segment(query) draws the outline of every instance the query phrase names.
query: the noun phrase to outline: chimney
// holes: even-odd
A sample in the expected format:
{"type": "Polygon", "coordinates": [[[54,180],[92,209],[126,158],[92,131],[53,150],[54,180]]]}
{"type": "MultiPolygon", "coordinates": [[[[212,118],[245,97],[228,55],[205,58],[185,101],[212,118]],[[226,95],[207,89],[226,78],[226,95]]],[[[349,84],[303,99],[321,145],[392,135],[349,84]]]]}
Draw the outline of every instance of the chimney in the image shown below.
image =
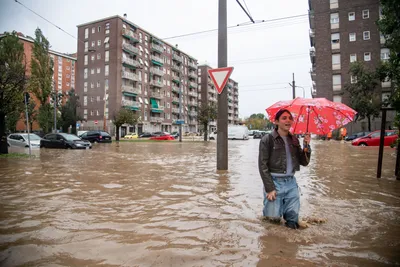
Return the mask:
{"type": "Polygon", "coordinates": [[[125,12],[124,15],[123,15],[126,20],[127,18],[127,14],[125,12]]]}

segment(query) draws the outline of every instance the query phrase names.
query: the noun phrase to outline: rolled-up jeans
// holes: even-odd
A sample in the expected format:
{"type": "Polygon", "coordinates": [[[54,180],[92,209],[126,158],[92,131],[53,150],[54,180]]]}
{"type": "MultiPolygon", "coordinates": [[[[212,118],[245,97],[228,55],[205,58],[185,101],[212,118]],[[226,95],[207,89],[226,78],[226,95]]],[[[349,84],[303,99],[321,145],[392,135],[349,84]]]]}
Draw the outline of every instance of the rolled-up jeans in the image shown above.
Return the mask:
{"type": "Polygon", "coordinates": [[[264,188],[264,204],[263,215],[270,219],[280,219],[282,216],[286,222],[286,226],[293,228],[298,228],[298,223],[300,204],[300,199],[298,186],[296,180],[295,176],[281,177],[276,177],[272,177],[277,193],[275,201],[270,201],[266,198],[267,194],[264,188]]]}

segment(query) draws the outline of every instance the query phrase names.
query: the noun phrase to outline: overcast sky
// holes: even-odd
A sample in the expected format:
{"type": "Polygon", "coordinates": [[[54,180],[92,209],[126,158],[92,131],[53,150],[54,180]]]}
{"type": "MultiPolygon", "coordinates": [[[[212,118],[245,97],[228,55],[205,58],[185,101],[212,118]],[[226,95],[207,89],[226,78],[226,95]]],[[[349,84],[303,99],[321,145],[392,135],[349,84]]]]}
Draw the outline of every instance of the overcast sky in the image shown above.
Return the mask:
{"type": "MultiPolygon", "coordinates": [[[[292,72],[296,74],[296,84],[305,88],[306,97],[310,97],[311,81],[309,71],[311,66],[309,58],[309,29],[307,16],[232,28],[228,30],[228,66],[233,66],[234,70],[231,77],[239,83],[239,117],[244,118],[254,113],[265,113],[265,108],[280,100],[292,99],[292,92],[288,83],[292,81],[292,72]]],[[[174,45],[178,44],[180,49],[198,59],[199,63],[206,63],[213,67],[217,67],[217,31],[209,33],[177,38],[167,38],[179,35],[218,28],[218,0],[68,0],[17,0],[72,35],[77,36],[77,25],[109,16],[127,14],[129,20],[159,37],[174,45]]],[[[49,40],[53,50],[64,53],[77,52],[77,40],[63,32],[25,8],[13,0],[0,0],[0,32],[15,30],[34,37],[35,28],[40,27],[49,40]]],[[[278,1],[256,0],[245,0],[248,8],[255,21],[268,20],[299,15],[307,14],[308,0],[282,0],[278,1]]],[[[228,27],[250,21],[235,0],[228,0],[228,27]]],[[[302,88],[296,88],[297,96],[302,96],[303,92],[302,88]]],[[[243,0],[239,1],[244,5],[243,0]]]]}

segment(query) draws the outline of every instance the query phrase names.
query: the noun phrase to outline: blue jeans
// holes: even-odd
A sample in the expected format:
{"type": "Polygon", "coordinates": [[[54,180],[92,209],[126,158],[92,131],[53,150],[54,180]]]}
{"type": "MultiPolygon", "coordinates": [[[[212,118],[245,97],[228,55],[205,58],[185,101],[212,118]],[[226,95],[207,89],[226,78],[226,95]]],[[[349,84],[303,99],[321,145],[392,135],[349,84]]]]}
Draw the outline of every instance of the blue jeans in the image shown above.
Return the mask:
{"type": "Polygon", "coordinates": [[[300,205],[300,199],[298,187],[295,176],[282,178],[276,177],[272,177],[277,193],[276,200],[270,201],[266,198],[267,194],[264,189],[264,204],[263,215],[271,219],[279,219],[283,216],[287,226],[291,228],[298,228],[298,221],[300,205]]]}

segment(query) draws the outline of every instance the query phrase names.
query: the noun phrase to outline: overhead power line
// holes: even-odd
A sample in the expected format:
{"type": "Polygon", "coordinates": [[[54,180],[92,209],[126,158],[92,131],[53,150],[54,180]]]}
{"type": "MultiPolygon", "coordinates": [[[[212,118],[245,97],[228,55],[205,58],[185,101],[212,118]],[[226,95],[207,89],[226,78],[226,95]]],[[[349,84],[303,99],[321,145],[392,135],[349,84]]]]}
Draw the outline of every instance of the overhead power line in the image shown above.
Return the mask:
{"type": "MultiPolygon", "coordinates": [[[[248,13],[251,13],[246,11],[246,10],[239,1],[240,0],[236,0],[236,1],[239,5],[249,18],[250,19],[252,23],[256,23],[255,22],[251,15],[248,13]]],[[[247,9],[247,6],[246,7],[247,9]]]]}

